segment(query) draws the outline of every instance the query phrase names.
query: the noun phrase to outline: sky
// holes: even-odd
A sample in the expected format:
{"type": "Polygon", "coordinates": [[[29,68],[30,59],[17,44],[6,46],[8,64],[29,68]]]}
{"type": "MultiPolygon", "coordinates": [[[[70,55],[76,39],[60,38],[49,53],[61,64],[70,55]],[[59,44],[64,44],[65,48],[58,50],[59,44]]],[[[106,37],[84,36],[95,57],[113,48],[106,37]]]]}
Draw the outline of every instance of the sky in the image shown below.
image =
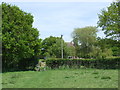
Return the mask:
{"type": "MultiPolygon", "coordinates": [[[[37,28],[39,31],[40,38],[44,39],[50,36],[53,36],[60,37],[62,33],[63,36],[63,39],[67,42],[73,41],[72,40],[71,33],[73,32],[75,28],[82,28],[88,26],[97,26],[98,16],[103,8],[105,8],[110,5],[110,4],[113,1],[108,2],[8,2],[13,5],[17,5],[21,9],[26,12],[29,13],[30,13],[34,16],[34,20],[33,27],[37,28]]],[[[105,35],[104,36],[103,32],[99,31],[97,35],[101,37],[104,37],[105,35]]]]}

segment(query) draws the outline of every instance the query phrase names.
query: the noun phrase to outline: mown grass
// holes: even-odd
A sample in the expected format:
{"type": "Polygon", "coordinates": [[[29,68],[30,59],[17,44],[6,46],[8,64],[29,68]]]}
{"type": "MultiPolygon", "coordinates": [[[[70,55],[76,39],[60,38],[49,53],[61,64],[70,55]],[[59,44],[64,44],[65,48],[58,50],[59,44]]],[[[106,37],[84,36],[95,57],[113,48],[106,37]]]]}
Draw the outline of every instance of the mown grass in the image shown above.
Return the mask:
{"type": "Polygon", "coordinates": [[[33,71],[15,72],[10,72],[4,73],[2,74],[3,78],[2,82],[3,88],[117,88],[118,86],[118,71],[116,70],[107,70],[89,69],[78,69],[74,70],[70,69],[66,69],[68,70],[51,70],[40,72],[33,71]]]}
{"type": "Polygon", "coordinates": [[[2,89],[2,73],[0,73],[0,90],[2,89]]]}

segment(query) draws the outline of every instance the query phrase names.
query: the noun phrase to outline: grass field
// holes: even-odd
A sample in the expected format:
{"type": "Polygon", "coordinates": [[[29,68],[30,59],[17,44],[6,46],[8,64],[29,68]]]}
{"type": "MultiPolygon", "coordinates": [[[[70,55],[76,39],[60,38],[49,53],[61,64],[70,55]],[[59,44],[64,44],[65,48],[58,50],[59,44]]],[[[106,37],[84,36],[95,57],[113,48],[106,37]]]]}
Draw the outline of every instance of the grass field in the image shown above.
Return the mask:
{"type": "Polygon", "coordinates": [[[67,69],[69,70],[51,70],[40,72],[32,71],[14,72],[10,72],[4,73],[2,74],[3,78],[2,82],[3,88],[117,88],[118,86],[118,71],[116,70],[107,70],[89,69],[79,69],[73,70],[67,69]]]}

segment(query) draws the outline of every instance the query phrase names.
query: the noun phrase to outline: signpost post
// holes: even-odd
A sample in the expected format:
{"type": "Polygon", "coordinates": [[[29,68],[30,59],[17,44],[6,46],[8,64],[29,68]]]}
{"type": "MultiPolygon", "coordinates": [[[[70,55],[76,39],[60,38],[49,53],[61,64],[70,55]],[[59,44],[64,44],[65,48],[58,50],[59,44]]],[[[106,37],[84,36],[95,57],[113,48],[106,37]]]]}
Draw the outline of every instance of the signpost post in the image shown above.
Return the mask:
{"type": "Polygon", "coordinates": [[[63,60],[63,38],[62,40],[63,35],[61,35],[61,57],[63,60]]]}

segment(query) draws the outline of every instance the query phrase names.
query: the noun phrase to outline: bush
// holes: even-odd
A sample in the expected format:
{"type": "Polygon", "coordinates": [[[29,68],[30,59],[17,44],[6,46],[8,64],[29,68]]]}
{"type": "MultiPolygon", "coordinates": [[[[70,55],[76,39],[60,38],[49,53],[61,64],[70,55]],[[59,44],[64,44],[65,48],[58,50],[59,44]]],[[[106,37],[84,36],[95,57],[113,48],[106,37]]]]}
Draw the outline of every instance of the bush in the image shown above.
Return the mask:
{"type": "Polygon", "coordinates": [[[63,67],[66,68],[64,67],[69,68],[67,67],[72,68],[82,68],[80,67],[89,68],[106,69],[119,69],[120,67],[119,68],[120,61],[119,63],[120,58],[110,58],[108,59],[98,59],[100,60],[96,59],[47,59],[46,62],[47,66],[52,69],[61,68],[59,67],[63,67]]]}

